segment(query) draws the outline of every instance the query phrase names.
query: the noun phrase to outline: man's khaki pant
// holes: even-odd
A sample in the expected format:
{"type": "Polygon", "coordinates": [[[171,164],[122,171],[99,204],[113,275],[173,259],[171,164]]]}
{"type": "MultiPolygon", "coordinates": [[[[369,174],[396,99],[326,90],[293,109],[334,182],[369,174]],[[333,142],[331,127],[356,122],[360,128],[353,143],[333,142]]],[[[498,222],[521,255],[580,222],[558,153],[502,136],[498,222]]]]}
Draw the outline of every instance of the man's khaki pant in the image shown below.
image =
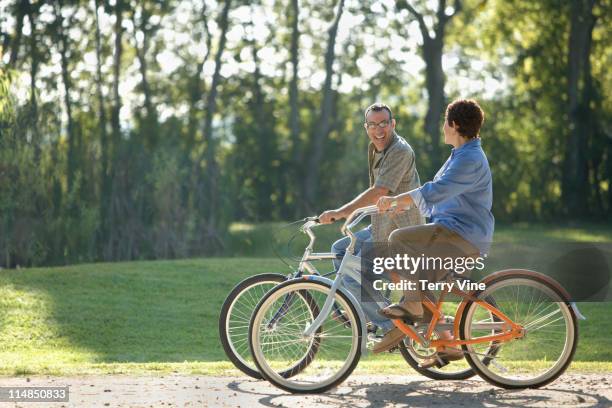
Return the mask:
{"type": "MultiPolygon", "coordinates": [[[[432,317],[428,309],[424,310],[422,303],[422,297],[426,295],[431,298],[431,293],[422,293],[419,280],[426,280],[430,282],[434,282],[444,278],[449,271],[438,267],[440,263],[436,262],[436,258],[451,259],[465,258],[474,258],[479,256],[479,249],[455,232],[439,224],[429,224],[400,228],[393,231],[389,237],[390,247],[394,254],[406,255],[410,257],[419,257],[430,262],[427,268],[422,267],[413,274],[397,270],[400,279],[415,281],[417,290],[405,290],[401,305],[416,316],[424,315],[426,321],[432,317]]],[[[470,271],[465,271],[462,275],[467,275],[470,271]]]]}

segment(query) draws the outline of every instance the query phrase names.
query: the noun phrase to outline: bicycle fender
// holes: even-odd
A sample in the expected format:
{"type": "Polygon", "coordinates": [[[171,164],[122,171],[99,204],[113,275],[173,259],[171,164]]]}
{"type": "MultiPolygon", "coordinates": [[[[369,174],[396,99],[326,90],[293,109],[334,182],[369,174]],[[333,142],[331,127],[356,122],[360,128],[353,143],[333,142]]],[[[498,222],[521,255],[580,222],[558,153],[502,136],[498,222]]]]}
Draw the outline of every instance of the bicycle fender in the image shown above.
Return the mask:
{"type": "MultiPolygon", "coordinates": [[[[547,275],[535,271],[524,269],[507,269],[492,273],[480,281],[486,284],[498,278],[509,275],[522,275],[530,277],[536,277],[548,283],[559,291],[565,298],[569,300],[572,298],[565,288],[560,285],[560,283],[547,275]]],[[[573,310],[577,318],[581,320],[586,320],[586,317],[580,312],[576,303],[572,301],[568,301],[568,303],[573,310]]]]}

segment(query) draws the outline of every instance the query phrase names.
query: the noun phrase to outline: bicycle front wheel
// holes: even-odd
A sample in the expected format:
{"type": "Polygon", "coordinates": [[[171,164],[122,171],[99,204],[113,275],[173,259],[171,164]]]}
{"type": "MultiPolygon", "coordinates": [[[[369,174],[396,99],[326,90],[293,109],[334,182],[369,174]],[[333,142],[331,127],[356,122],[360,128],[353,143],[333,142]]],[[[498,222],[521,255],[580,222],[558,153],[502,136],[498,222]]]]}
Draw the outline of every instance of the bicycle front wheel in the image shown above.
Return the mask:
{"type": "Polygon", "coordinates": [[[286,276],[279,274],[267,273],[249,277],[237,284],[224,301],[219,318],[219,332],[221,343],[226,354],[235,367],[251,377],[258,379],[262,379],[251,357],[248,342],[248,328],[253,310],[268,291],[277,285],[287,280],[286,276]]]}
{"type": "Polygon", "coordinates": [[[305,329],[312,323],[319,313],[312,315],[311,310],[322,310],[331,288],[326,284],[314,281],[290,281],[277,286],[265,296],[254,311],[250,327],[250,346],[254,361],[263,377],[279,388],[296,393],[322,392],[338,385],[352,372],[359,360],[363,333],[360,319],[354,306],[348,298],[340,292],[334,293],[334,310],[341,312],[342,318],[333,312],[326,316],[320,328],[310,336],[304,335],[305,329]],[[300,361],[308,361],[309,365],[305,366],[300,361]],[[290,376],[285,374],[289,371],[293,372],[290,376]],[[317,361],[312,361],[316,353],[317,361]],[[300,366],[298,370],[291,367],[300,366]]]}
{"type": "MultiPolygon", "coordinates": [[[[519,273],[498,278],[488,283],[487,288],[478,295],[478,299],[495,298],[495,307],[523,329],[525,335],[516,339],[499,342],[496,351],[489,364],[484,364],[481,357],[488,352],[484,349],[489,343],[468,344],[463,346],[468,362],[479,375],[492,384],[508,389],[537,388],[553,381],[564,372],[571,362],[577,345],[578,331],[575,315],[564,295],[546,280],[534,273],[519,273]]],[[[471,340],[492,335],[491,329],[487,329],[486,324],[492,322],[491,315],[487,309],[477,302],[471,302],[466,305],[461,322],[461,334],[463,339],[471,340]]]]}

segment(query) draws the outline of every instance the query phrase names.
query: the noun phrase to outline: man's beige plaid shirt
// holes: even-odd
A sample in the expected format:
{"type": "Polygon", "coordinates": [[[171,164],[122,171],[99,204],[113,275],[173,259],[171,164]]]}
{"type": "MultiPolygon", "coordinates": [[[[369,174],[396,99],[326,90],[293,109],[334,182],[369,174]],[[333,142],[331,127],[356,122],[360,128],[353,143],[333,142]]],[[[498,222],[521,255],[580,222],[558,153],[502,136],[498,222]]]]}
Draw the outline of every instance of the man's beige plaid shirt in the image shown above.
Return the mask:
{"type": "MultiPolygon", "coordinates": [[[[383,152],[376,152],[374,145],[370,143],[368,147],[368,158],[370,186],[383,187],[389,190],[388,195],[397,195],[420,187],[420,179],[416,168],[414,151],[405,139],[394,133],[391,142],[383,152]]],[[[386,242],[391,232],[398,228],[415,225],[425,224],[425,219],[416,207],[410,209],[395,216],[384,214],[376,214],[371,216],[373,242],[386,242]]]]}

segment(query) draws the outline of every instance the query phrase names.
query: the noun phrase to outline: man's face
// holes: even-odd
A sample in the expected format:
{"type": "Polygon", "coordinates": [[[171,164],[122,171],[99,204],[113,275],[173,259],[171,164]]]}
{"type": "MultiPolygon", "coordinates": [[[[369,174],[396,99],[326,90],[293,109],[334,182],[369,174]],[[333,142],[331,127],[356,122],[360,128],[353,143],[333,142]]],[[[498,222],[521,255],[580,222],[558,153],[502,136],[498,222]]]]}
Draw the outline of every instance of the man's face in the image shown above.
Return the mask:
{"type": "Polygon", "coordinates": [[[395,126],[395,120],[390,118],[389,112],[383,110],[381,111],[370,111],[367,116],[364,126],[371,141],[374,145],[377,151],[383,151],[388,145],[390,143],[395,126]]]}

